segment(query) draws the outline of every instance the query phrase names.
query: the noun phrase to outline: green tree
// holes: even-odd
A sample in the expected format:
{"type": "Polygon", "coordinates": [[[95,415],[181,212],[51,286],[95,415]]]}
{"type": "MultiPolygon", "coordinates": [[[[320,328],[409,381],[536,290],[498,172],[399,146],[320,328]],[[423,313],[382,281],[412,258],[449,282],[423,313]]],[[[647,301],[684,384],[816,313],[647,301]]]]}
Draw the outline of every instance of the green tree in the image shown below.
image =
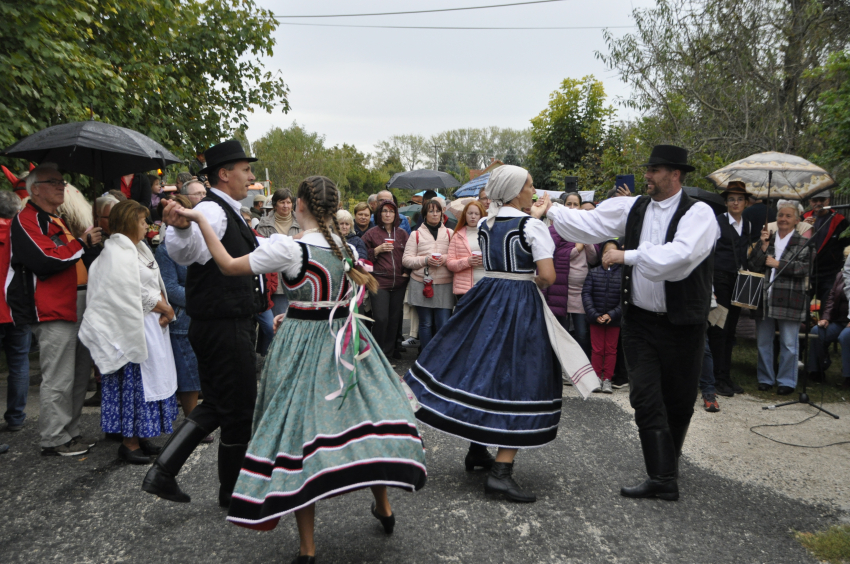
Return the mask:
{"type": "Polygon", "coordinates": [[[601,145],[615,112],[613,108],[605,105],[605,93],[602,83],[590,75],[579,80],[566,78],[559,89],[550,94],[549,106],[531,121],[531,138],[532,146],[526,162],[538,188],[554,190],[563,187],[563,178],[567,172],[580,167],[585,154],[601,152],[601,145]]]}
{"type": "Polygon", "coordinates": [[[395,159],[402,163],[407,171],[416,169],[418,164],[422,164],[427,160],[428,148],[424,136],[415,134],[404,134],[402,135],[394,135],[386,140],[379,141],[376,146],[376,153],[378,158],[383,161],[390,159],[395,159]]]}
{"type": "Polygon", "coordinates": [[[842,51],[834,53],[828,62],[820,72],[830,86],[821,95],[821,121],[818,125],[816,132],[823,139],[824,147],[819,159],[824,165],[830,168],[844,192],[850,192],[850,51],[842,51]]]}
{"type": "Polygon", "coordinates": [[[276,106],[285,112],[289,109],[286,86],[281,77],[265,70],[260,58],[273,55],[275,20],[252,0],[6,0],[0,4],[0,66],[5,72],[4,88],[0,89],[0,142],[4,147],[23,137],[51,125],[88,119],[92,117],[145,133],[185,159],[193,157],[195,148],[205,148],[223,139],[245,122],[255,107],[271,112],[276,106]]]}
{"type": "Polygon", "coordinates": [[[324,145],[325,137],[317,133],[308,131],[295,122],[288,128],[275,127],[251,144],[255,157],[259,159],[254,170],[261,171],[268,169],[273,190],[287,188],[295,192],[304,178],[313,175],[325,175],[338,184],[345,178],[346,162],[341,152],[335,153],[324,145]]]}

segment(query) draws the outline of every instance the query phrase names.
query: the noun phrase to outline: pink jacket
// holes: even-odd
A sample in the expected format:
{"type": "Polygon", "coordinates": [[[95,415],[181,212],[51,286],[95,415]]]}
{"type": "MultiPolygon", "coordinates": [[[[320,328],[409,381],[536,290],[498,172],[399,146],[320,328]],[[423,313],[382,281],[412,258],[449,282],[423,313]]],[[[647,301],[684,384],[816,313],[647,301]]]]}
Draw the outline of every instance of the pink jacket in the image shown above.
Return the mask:
{"type": "Polygon", "coordinates": [[[471,250],[468,239],[466,235],[466,228],[462,228],[454,233],[449,245],[447,267],[454,273],[453,292],[456,295],[462,295],[469,291],[474,285],[474,280],[473,269],[468,262],[471,255],[471,250]]]}
{"type": "MultiPolygon", "coordinates": [[[[438,238],[436,242],[424,222],[418,230],[411,233],[405,247],[402,263],[404,267],[411,270],[411,277],[421,283],[424,279],[424,270],[428,260],[432,253],[440,253],[447,258],[450,239],[453,232],[442,224],[439,229],[438,238]]],[[[451,284],[453,280],[452,272],[445,266],[437,268],[430,268],[430,276],[435,284],[451,284]]]]}

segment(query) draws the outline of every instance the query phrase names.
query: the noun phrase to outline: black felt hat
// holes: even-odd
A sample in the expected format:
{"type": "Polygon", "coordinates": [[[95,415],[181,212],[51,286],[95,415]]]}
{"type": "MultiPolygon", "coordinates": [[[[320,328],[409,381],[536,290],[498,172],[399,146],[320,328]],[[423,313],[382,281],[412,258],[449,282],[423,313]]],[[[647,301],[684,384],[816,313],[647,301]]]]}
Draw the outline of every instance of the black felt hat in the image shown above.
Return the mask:
{"type": "Polygon", "coordinates": [[[687,164],[688,151],[683,148],[671,145],[657,145],[653,147],[649,160],[643,166],[649,166],[662,165],[681,170],[684,172],[692,172],[696,168],[687,164]]]}
{"type": "Polygon", "coordinates": [[[239,161],[256,162],[258,158],[252,158],[247,156],[238,140],[232,139],[211,147],[204,152],[206,162],[206,166],[202,169],[198,171],[198,174],[205,174],[226,164],[239,161]]]}

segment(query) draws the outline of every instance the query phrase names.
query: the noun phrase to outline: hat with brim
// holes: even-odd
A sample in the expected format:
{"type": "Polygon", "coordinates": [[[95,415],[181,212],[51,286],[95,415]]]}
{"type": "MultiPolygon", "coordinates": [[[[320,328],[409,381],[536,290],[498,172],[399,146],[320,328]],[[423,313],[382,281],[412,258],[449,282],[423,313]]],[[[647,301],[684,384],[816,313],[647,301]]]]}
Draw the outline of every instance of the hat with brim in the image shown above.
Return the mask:
{"type": "Polygon", "coordinates": [[[730,181],[727,185],[723,192],[719,195],[725,199],[729,197],[728,196],[733,194],[738,195],[742,195],[749,199],[751,195],[746,191],[746,186],[743,182],[737,181],[730,181]]]}
{"type": "Polygon", "coordinates": [[[205,174],[229,163],[242,161],[255,162],[259,159],[247,156],[238,140],[232,139],[211,147],[204,152],[206,166],[202,169],[198,171],[198,174],[205,174]]]}
{"type": "Polygon", "coordinates": [[[652,150],[648,162],[642,165],[646,167],[653,166],[665,166],[678,169],[684,172],[693,172],[695,168],[687,163],[688,151],[683,148],[671,145],[655,145],[652,150]]]}

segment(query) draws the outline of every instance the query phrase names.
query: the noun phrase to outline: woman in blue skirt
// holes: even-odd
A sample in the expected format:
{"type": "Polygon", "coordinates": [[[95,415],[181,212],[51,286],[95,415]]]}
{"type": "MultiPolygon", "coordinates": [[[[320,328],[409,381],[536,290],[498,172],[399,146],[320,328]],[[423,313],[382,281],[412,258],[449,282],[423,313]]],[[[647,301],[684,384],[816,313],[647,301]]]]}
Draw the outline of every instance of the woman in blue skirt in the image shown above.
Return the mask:
{"type": "MultiPolygon", "coordinates": [[[[479,224],[479,242],[486,271],[485,277],[460,299],[450,323],[438,332],[404,378],[422,405],[415,415],[422,423],[472,442],[467,460],[480,460],[479,466],[486,466],[489,453],[476,451],[482,445],[495,446],[499,449],[485,484],[485,492],[504,494],[510,501],[535,502],[537,496],[521,489],[512,477],[513,461],[518,449],[544,445],[555,439],[561,414],[562,390],[561,367],[550,343],[547,315],[552,316],[538,289],[550,285],[555,279],[553,260],[554,244],[546,226],[526,211],[542,216],[543,207],[532,208],[534,189],[530,173],[519,167],[504,164],[491,174],[485,191],[491,200],[487,219],[479,224]]],[[[565,368],[574,381],[584,379],[582,390],[595,378],[584,354],[562,329],[558,336],[561,350],[567,350],[573,358],[565,368]]]]}
{"type": "Polygon", "coordinates": [[[261,531],[275,528],[281,516],[294,512],[300,535],[300,553],[295,563],[315,563],[314,522],[315,501],[370,486],[375,498],[371,511],[389,535],[396,523],[387,494],[387,485],[413,491],[423,487],[426,480],[424,452],[410,404],[401,382],[371,336],[349,310],[352,295],[363,286],[378,287],[373,277],[354,261],[357,253],[340,238],[336,215],[340,194],[328,178],[315,176],[307,178],[299,187],[295,214],[303,230],[300,239],[274,233],[252,253],[235,259],[229,256],[202,215],[185,209],[180,213],[199,224],[211,254],[225,275],[278,272],[289,302],[288,311],[274,320],[280,324],[268,353],[260,385],[253,422],[253,433],[229,507],[228,521],[261,531]],[[354,361],[354,344],[359,342],[361,360],[354,361]],[[347,366],[358,366],[352,383],[347,366]],[[352,330],[358,325],[359,338],[352,330]]]}

